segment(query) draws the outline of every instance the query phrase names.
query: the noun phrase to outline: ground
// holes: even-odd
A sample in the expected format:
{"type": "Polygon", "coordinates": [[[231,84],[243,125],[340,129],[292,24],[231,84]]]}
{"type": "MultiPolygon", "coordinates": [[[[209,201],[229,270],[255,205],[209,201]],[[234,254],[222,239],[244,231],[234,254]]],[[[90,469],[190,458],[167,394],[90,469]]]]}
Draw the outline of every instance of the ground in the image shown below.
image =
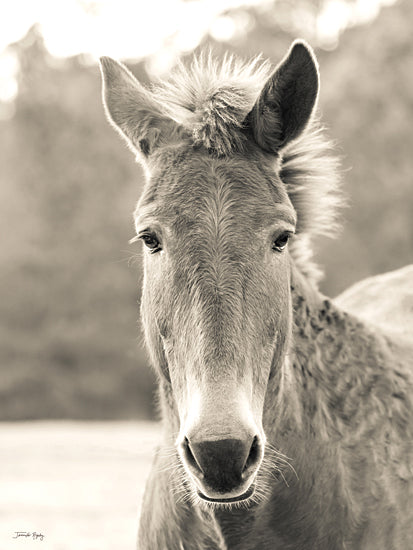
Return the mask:
{"type": "Polygon", "coordinates": [[[116,548],[126,550],[135,548],[138,515],[146,477],[149,471],[153,451],[159,436],[159,427],[152,423],[126,422],[64,422],[0,423],[1,459],[0,484],[0,550],[36,550],[112,550],[116,548]],[[16,537],[16,532],[30,533],[30,537],[16,537]],[[44,538],[34,538],[33,533],[42,534],[44,538]]]}

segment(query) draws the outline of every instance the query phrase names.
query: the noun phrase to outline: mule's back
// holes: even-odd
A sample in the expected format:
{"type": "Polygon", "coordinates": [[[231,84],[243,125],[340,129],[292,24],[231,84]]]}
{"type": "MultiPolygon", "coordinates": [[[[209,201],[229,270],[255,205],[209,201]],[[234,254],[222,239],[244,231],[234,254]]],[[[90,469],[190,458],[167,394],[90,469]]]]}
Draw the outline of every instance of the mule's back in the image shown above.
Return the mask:
{"type": "Polygon", "coordinates": [[[353,285],[333,300],[338,306],[364,320],[381,328],[387,333],[401,336],[413,343],[413,263],[400,269],[390,272],[367,278],[353,285]]]}

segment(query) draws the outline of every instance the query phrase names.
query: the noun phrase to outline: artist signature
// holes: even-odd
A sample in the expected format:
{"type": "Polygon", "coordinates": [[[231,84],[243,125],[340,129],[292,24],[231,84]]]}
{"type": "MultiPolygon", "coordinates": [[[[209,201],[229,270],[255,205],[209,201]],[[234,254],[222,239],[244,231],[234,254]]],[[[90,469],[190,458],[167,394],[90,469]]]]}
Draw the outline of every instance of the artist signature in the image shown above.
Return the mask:
{"type": "Polygon", "coordinates": [[[16,533],[15,531],[15,536],[11,538],[13,538],[16,539],[20,537],[32,538],[34,540],[38,539],[42,540],[44,539],[44,535],[40,533],[33,532],[17,531],[16,533]]]}

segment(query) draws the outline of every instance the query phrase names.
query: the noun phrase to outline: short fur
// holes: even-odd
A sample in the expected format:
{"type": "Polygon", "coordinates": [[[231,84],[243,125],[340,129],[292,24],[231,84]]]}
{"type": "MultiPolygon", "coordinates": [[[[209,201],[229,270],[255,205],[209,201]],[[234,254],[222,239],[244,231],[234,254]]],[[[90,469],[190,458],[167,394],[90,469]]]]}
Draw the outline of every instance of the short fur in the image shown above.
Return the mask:
{"type": "Polygon", "coordinates": [[[310,47],[298,40],[274,72],[256,60],[246,66],[229,57],[218,65],[209,55],[196,59],[190,68],[180,66],[169,81],[146,91],[124,67],[107,58],[102,63],[106,114],[146,166],[148,179],[135,215],[138,236],[148,237],[141,313],[148,347],[159,381],[159,397],[164,433],[147,485],[142,510],[138,546],[142,550],[406,550],[413,547],[413,430],[412,377],[413,349],[410,334],[393,326],[411,321],[409,286],[413,268],[359,285],[334,302],[322,296],[316,286],[317,270],[311,261],[311,238],[336,231],[336,210],[342,201],[338,191],[337,165],[315,116],[318,87],[318,67],[310,47]],[[280,238],[295,230],[296,234],[287,248],[278,245],[280,238]],[[213,456],[217,448],[226,449],[227,454],[213,456]]]}

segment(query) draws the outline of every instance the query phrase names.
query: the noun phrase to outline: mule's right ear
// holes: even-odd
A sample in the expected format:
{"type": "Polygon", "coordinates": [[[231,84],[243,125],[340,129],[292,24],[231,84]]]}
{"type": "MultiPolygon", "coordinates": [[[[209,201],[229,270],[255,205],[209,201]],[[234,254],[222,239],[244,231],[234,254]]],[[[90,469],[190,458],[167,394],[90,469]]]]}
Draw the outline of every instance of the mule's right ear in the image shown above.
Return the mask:
{"type": "Polygon", "coordinates": [[[267,152],[274,154],[300,135],[310,120],[316,104],[319,86],[318,66],[314,55],[310,47],[303,41],[297,40],[292,45],[287,55],[266,83],[246,120],[246,127],[250,129],[258,145],[267,152]]]}
{"type": "Polygon", "coordinates": [[[108,120],[126,140],[133,150],[140,153],[145,157],[149,156],[155,148],[161,144],[171,134],[172,126],[176,124],[161,113],[159,107],[151,96],[150,92],[144,88],[124,65],[108,57],[100,57],[100,64],[102,75],[102,94],[104,107],[108,120]]]}

